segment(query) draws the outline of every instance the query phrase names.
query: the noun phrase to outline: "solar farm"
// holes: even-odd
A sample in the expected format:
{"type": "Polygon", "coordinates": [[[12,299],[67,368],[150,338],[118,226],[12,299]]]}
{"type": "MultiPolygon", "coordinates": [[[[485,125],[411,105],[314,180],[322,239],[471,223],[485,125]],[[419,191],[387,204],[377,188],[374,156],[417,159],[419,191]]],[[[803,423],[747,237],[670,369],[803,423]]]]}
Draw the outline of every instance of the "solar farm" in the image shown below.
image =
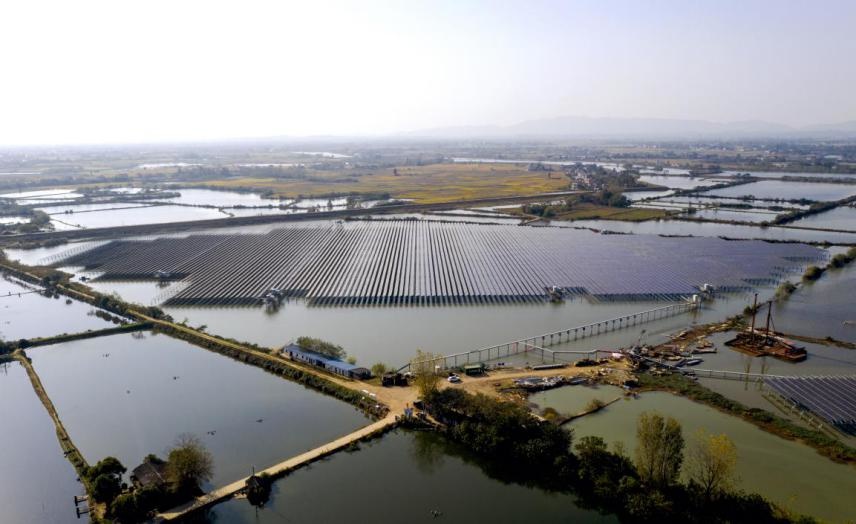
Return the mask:
{"type": "Polygon", "coordinates": [[[423,304],[492,303],[546,300],[551,291],[603,300],[673,300],[692,296],[706,282],[721,292],[743,292],[760,285],[772,285],[826,256],[823,251],[808,245],[724,240],[716,238],[672,238],[644,235],[604,235],[585,230],[400,220],[388,221],[321,222],[277,229],[265,234],[200,234],[180,238],[164,237],[146,240],[117,240],[67,256],[55,265],[81,267],[103,280],[183,280],[187,285],[167,300],[166,305],[259,305],[271,289],[288,297],[303,297],[313,305],[423,304]]]}
{"type": "Polygon", "coordinates": [[[784,377],[766,378],[765,383],[774,391],[800,408],[813,412],[846,434],[856,436],[856,376],[828,376],[824,377],[784,377]]]}

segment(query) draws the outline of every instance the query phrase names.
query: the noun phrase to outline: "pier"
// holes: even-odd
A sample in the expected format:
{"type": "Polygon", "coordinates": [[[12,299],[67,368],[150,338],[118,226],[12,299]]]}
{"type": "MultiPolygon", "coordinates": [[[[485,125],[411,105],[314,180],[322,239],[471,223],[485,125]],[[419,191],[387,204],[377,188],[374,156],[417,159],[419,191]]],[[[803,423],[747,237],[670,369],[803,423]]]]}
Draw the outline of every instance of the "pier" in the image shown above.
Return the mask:
{"type": "MultiPolygon", "coordinates": [[[[474,350],[441,356],[434,359],[419,362],[419,364],[427,365],[432,369],[447,369],[475,363],[487,362],[522,354],[531,354],[540,358],[542,362],[562,362],[564,357],[569,356],[595,358],[598,353],[612,353],[612,350],[575,351],[571,350],[551,350],[547,347],[585,338],[693,311],[700,307],[701,301],[685,301],[627,315],[530,337],[474,350]]],[[[410,371],[411,362],[401,367],[398,372],[410,371]]]]}

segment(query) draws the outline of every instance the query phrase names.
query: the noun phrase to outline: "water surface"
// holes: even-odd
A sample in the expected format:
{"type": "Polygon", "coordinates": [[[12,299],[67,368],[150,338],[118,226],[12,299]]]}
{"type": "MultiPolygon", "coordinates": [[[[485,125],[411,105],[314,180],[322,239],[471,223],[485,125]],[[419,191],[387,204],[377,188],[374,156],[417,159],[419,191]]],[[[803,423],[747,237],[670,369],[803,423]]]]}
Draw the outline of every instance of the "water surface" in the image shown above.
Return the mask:
{"type": "MultiPolygon", "coordinates": [[[[757,492],[785,507],[821,518],[838,521],[856,518],[856,508],[852,503],[852,496],[856,489],[856,471],[853,467],[832,462],[805,445],[783,439],[762,430],[747,422],[684,398],[661,392],[649,392],[641,395],[639,399],[622,400],[597,413],[574,420],[568,425],[573,431],[576,440],[589,435],[600,436],[608,442],[621,441],[632,456],[636,443],[636,424],[639,414],[646,411],[654,411],[674,417],[682,423],[685,438],[689,439],[700,427],[714,434],[725,433],[732,439],[738,450],[737,473],[740,477],[739,486],[748,491],[757,492]]],[[[562,403],[549,404],[560,412],[564,410],[562,403]]],[[[586,395],[581,387],[572,391],[586,395]]]]}
{"type": "Polygon", "coordinates": [[[222,485],[249,474],[252,467],[264,468],[339,437],[370,422],[350,405],[261,370],[167,336],[146,332],[139,334],[116,335],[31,349],[28,353],[69,434],[90,463],[109,455],[117,457],[129,470],[138,465],[148,453],[154,453],[163,457],[178,435],[188,433],[198,436],[212,453],[214,460],[213,478],[207,487],[222,485]]]}
{"type": "Polygon", "coordinates": [[[72,466],[64,457],[56,436],[55,427],[48,413],[34,392],[30,381],[23,366],[19,362],[0,363],[0,438],[4,451],[0,457],[0,504],[3,522],[27,524],[78,522],[74,509],[73,496],[83,495],[84,491],[72,466]]]}
{"type": "Polygon", "coordinates": [[[615,517],[577,507],[573,495],[551,493],[492,478],[482,470],[490,464],[432,433],[396,431],[365,445],[358,452],[336,454],[331,458],[308,468],[301,469],[274,483],[271,498],[263,509],[256,509],[245,500],[231,500],[216,506],[208,512],[207,521],[221,523],[339,522],[414,523],[443,522],[471,524],[478,522],[503,523],[536,522],[540,523],[579,522],[583,523],[618,522],[615,517]],[[441,510],[442,516],[434,518],[431,510],[441,510]]]}

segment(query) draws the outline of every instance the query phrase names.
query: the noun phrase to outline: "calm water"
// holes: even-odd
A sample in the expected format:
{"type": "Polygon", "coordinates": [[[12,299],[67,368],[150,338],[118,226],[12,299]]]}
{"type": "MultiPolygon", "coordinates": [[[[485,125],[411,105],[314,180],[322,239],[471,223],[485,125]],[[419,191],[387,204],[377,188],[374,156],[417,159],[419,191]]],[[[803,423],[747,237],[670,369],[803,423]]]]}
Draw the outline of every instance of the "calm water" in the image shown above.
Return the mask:
{"type": "MultiPolygon", "coordinates": [[[[586,435],[602,436],[607,442],[622,441],[631,455],[636,445],[636,422],[640,412],[655,411],[675,417],[682,423],[685,438],[690,438],[700,427],[712,433],[726,433],[737,445],[739,461],[737,471],[740,478],[740,487],[748,491],[757,492],[783,506],[829,520],[840,521],[856,518],[856,508],[851,501],[856,488],[856,471],[853,467],[834,463],[818,455],[813,449],[798,443],[785,440],[765,432],[738,418],[726,415],[712,408],[666,393],[653,392],[642,394],[639,399],[623,400],[611,405],[601,412],[578,419],[569,424],[577,440],[586,435]]],[[[570,411],[555,393],[548,405],[562,412],[570,411]]],[[[576,395],[588,400],[590,396],[586,388],[572,387],[568,395],[576,395]]],[[[570,401],[570,409],[578,401],[570,401]]]]}
{"type": "Polygon", "coordinates": [[[365,522],[388,523],[410,522],[501,523],[616,522],[616,518],[577,508],[572,495],[551,493],[491,478],[481,468],[485,463],[435,434],[396,431],[368,444],[362,444],[359,452],[338,454],[318,464],[297,471],[275,483],[270,500],[263,509],[256,510],[245,500],[232,500],[214,507],[207,516],[208,522],[227,523],[331,522],[365,522]],[[436,509],[443,513],[439,519],[432,518],[431,511],[436,509]]]}
{"type": "Polygon", "coordinates": [[[793,172],[758,171],[725,171],[718,176],[733,176],[739,173],[748,173],[754,176],[765,178],[801,177],[825,178],[856,179],[856,174],[832,173],[793,172]]]}
{"type": "Polygon", "coordinates": [[[670,220],[664,220],[640,222],[629,222],[594,220],[579,220],[573,222],[574,226],[629,233],[642,234],[712,236],[745,239],[786,240],[813,242],[847,243],[856,245],[856,233],[844,233],[791,229],[780,227],[771,227],[763,228],[754,226],[713,223],[704,223],[670,220]]]}
{"type": "MultiPolygon", "coordinates": [[[[278,312],[267,312],[261,308],[239,307],[196,308],[192,307],[169,307],[164,309],[178,321],[185,320],[191,326],[207,325],[209,332],[270,347],[280,346],[301,336],[315,336],[340,344],[364,366],[380,362],[400,366],[410,360],[417,348],[435,353],[448,354],[476,349],[664,306],[668,302],[592,302],[576,300],[558,304],[535,304],[381,307],[308,307],[301,301],[286,302],[278,312]]],[[[562,349],[586,350],[626,346],[636,341],[643,329],[651,342],[664,341],[668,333],[688,327],[693,323],[715,322],[742,311],[753,299],[748,293],[718,297],[697,313],[680,315],[562,345],[562,349]]],[[[146,305],[153,305],[166,298],[178,284],[162,287],[153,282],[91,282],[94,288],[106,293],[116,292],[124,299],[146,305]]],[[[762,289],[761,299],[772,294],[772,289],[762,289]]]]}
{"type": "Polygon", "coordinates": [[[72,496],[84,494],[82,486],[76,481],[77,475],[70,463],[65,459],[56,437],[55,427],[49,415],[35,393],[24,369],[17,361],[5,364],[0,363],[0,400],[0,439],[4,450],[0,458],[0,504],[3,522],[29,524],[77,522],[72,496]]]}
{"type": "Polygon", "coordinates": [[[169,337],[146,332],[141,340],[129,334],[73,342],[31,349],[28,353],[67,430],[88,461],[94,462],[108,455],[116,456],[129,469],[138,465],[149,452],[164,456],[179,434],[190,433],[199,436],[215,458],[212,485],[222,485],[249,474],[252,466],[264,468],[345,434],[369,422],[362,414],[349,405],[253,367],[169,337]]]}
{"type": "MultiPolygon", "coordinates": [[[[86,204],[73,204],[41,207],[37,208],[50,215],[57,214],[64,214],[71,215],[75,213],[89,212],[111,210],[127,208],[132,208],[147,207],[148,204],[125,202],[120,202],[116,203],[86,204]]],[[[56,217],[61,219],[63,217],[56,217]]]]}
{"type": "Polygon", "coordinates": [[[248,206],[259,206],[280,205],[279,199],[267,199],[256,193],[247,193],[231,191],[224,191],[204,189],[186,189],[188,188],[174,189],[168,188],[167,190],[171,192],[176,191],[180,193],[180,197],[160,199],[157,200],[167,202],[178,204],[193,205],[213,205],[223,207],[248,206]]]}
{"type": "Polygon", "coordinates": [[[790,325],[800,325],[799,333],[817,337],[831,336],[837,339],[856,342],[856,303],[853,298],[856,291],[856,265],[852,264],[843,269],[827,271],[818,281],[802,286],[784,303],[774,306],[774,312],[777,328],[791,333],[790,325]],[[852,322],[845,325],[845,321],[852,322]]]}
{"type": "Polygon", "coordinates": [[[856,231],[856,207],[838,207],[822,213],[805,217],[795,222],[794,225],[810,227],[856,231]]]}
{"type": "MultiPolygon", "coordinates": [[[[177,320],[187,319],[190,326],[207,325],[210,332],[272,347],[280,346],[301,336],[320,337],[341,345],[362,364],[369,366],[377,362],[400,366],[409,361],[418,349],[441,354],[458,353],[602,320],[667,304],[662,302],[608,303],[590,303],[583,301],[570,301],[560,305],[543,304],[533,305],[423,307],[377,307],[343,308],[307,307],[299,302],[288,303],[276,313],[269,314],[260,308],[165,308],[177,320]]],[[[743,309],[749,298],[734,298],[718,302],[716,307],[696,317],[687,314],[593,338],[582,339],[572,346],[575,350],[628,345],[638,338],[641,328],[652,334],[685,327],[692,321],[718,320],[743,309]]]]}
{"type": "Polygon", "coordinates": [[[717,220],[752,222],[760,223],[765,221],[768,222],[774,220],[779,213],[773,212],[716,209],[705,209],[701,210],[696,210],[691,216],[697,218],[701,218],[717,220]]]}
{"type": "Polygon", "coordinates": [[[630,191],[622,193],[628,200],[634,201],[666,197],[671,195],[674,193],[671,191],[630,191]]]}
{"type": "Polygon", "coordinates": [[[707,187],[728,181],[724,180],[705,178],[698,178],[683,176],[651,175],[643,175],[638,178],[642,182],[666,187],[672,189],[692,189],[698,187],[707,187]]]}
{"type": "Polygon", "coordinates": [[[807,182],[792,182],[764,180],[722,189],[712,190],[706,194],[715,196],[738,197],[746,195],[751,195],[757,198],[772,198],[795,199],[805,198],[818,201],[832,201],[842,199],[856,194],[856,184],[815,183],[807,182]]]}
{"type": "Polygon", "coordinates": [[[171,205],[142,207],[128,209],[119,209],[67,215],[53,215],[52,222],[56,230],[62,230],[86,228],[94,228],[187,221],[223,218],[229,218],[226,214],[212,208],[202,208],[171,205]]]}
{"type": "Polygon", "coordinates": [[[594,400],[609,402],[617,398],[623,397],[625,392],[622,388],[606,385],[595,385],[591,386],[580,385],[576,386],[564,387],[534,393],[528,400],[540,408],[562,406],[561,414],[568,415],[576,414],[586,410],[590,402],[594,400]]]}
{"type": "Polygon", "coordinates": [[[76,301],[66,304],[66,297],[48,298],[39,293],[30,293],[31,288],[5,278],[0,273],[0,339],[12,340],[59,335],[65,333],[74,333],[91,329],[95,330],[111,327],[111,324],[93,315],[95,307],[76,301]]]}

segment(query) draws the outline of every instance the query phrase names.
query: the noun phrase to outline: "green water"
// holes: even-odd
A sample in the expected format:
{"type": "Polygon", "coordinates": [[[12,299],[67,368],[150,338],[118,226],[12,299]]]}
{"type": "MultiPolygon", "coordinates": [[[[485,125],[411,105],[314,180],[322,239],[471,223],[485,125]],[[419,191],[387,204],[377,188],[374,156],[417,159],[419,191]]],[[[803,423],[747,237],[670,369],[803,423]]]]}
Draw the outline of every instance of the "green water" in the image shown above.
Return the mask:
{"type": "Polygon", "coordinates": [[[274,484],[270,501],[261,509],[254,508],[245,500],[231,500],[216,506],[205,516],[204,522],[229,523],[330,522],[415,523],[432,522],[455,523],[520,523],[524,522],[553,523],[565,522],[586,523],[617,522],[616,518],[576,507],[573,495],[551,493],[493,478],[483,470],[488,464],[433,433],[396,431],[361,447],[360,452],[336,454],[331,458],[293,473],[274,484]],[[439,510],[443,514],[435,519],[431,510],[439,510]]]}
{"type": "MultiPolygon", "coordinates": [[[[575,439],[590,435],[600,436],[608,442],[621,441],[632,456],[636,443],[635,435],[637,417],[644,411],[655,411],[674,417],[682,423],[685,438],[689,439],[700,427],[712,433],[726,433],[737,446],[739,460],[737,470],[740,488],[750,492],[756,492],[789,509],[832,521],[839,522],[856,519],[856,506],[852,500],[856,490],[856,468],[835,463],[819,455],[811,448],[770,434],[745,421],[684,398],[661,392],[642,393],[639,398],[620,401],[595,414],[575,420],[566,426],[573,430],[575,439]]],[[[560,412],[572,411],[579,402],[590,400],[590,393],[587,389],[572,386],[564,388],[568,393],[559,394],[557,389],[550,397],[542,396],[540,407],[552,407],[560,412]]]]}

